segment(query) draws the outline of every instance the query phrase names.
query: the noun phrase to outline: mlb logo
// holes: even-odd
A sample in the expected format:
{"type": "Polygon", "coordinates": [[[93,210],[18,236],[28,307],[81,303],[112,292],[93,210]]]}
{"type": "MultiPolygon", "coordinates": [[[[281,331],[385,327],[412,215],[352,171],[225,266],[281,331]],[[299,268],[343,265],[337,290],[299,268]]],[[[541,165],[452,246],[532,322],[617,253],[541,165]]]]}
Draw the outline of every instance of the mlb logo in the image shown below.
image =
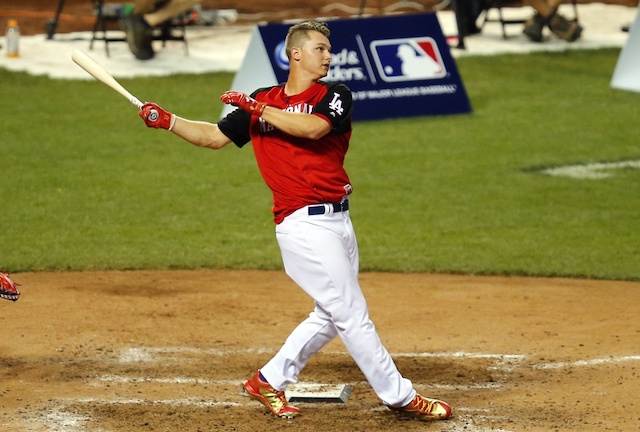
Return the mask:
{"type": "Polygon", "coordinates": [[[445,66],[436,42],[431,37],[405,38],[371,41],[370,48],[379,74],[382,80],[388,82],[394,82],[444,78],[447,73],[445,66]]]}
{"type": "Polygon", "coordinates": [[[281,69],[289,71],[290,65],[289,60],[286,53],[286,43],[284,39],[275,47],[274,52],[274,60],[276,65],[281,69]]]}

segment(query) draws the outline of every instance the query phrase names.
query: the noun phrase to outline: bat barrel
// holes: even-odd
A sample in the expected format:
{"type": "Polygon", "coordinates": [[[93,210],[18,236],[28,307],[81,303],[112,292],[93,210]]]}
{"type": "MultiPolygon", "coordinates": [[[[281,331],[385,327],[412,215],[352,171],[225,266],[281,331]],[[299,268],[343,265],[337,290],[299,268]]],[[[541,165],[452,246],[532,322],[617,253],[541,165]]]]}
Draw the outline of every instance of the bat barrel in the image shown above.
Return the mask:
{"type": "Polygon", "coordinates": [[[139,108],[143,105],[142,102],[125,89],[107,70],[83,51],[76,49],[72,54],[72,60],[95,78],[115,90],[139,108]]]}

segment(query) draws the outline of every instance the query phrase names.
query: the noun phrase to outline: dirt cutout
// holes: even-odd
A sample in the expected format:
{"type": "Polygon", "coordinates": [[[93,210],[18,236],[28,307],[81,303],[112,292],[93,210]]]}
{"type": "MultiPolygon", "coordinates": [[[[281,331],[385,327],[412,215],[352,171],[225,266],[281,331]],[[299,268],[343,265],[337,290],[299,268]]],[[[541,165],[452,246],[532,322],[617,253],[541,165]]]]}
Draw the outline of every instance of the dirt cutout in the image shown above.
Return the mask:
{"type": "Polygon", "coordinates": [[[13,279],[22,284],[22,297],[16,302],[0,301],[0,320],[3,330],[0,345],[0,429],[19,432],[152,431],[406,431],[418,430],[463,431],[628,431],[640,429],[637,398],[640,337],[638,314],[640,283],[504,277],[366,273],[360,277],[374,323],[399,368],[422,394],[446,400],[454,406],[454,418],[434,424],[398,420],[378,399],[338,339],[310,361],[300,378],[301,383],[351,384],[354,389],[347,403],[299,403],[303,414],[293,420],[273,419],[260,404],[241,394],[241,383],[276,352],[290,332],[312,310],[312,301],[281,272],[200,270],[196,271],[159,271],[28,273],[12,274],[13,279]]]}

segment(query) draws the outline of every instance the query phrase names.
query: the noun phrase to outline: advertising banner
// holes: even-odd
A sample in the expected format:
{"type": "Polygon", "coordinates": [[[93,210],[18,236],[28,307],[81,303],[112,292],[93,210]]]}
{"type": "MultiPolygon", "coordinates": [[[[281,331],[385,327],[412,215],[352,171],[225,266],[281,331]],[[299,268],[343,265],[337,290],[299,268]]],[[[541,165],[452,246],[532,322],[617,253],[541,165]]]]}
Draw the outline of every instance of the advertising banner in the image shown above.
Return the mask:
{"type": "MultiPolygon", "coordinates": [[[[345,83],[351,90],[354,98],[354,120],[368,120],[425,115],[445,115],[471,112],[471,107],[460,76],[435,13],[385,17],[375,17],[334,20],[327,22],[331,31],[332,59],[330,71],[324,81],[345,83]]],[[[249,93],[258,88],[287,81],[289,65],[285,50],[285,37],[291,24],[271,24],[257,27],[251,40],[247,56],[234,82],[234,89],[249,93]],[[262,64],[267,62],[266,70],[262,64]]]]}

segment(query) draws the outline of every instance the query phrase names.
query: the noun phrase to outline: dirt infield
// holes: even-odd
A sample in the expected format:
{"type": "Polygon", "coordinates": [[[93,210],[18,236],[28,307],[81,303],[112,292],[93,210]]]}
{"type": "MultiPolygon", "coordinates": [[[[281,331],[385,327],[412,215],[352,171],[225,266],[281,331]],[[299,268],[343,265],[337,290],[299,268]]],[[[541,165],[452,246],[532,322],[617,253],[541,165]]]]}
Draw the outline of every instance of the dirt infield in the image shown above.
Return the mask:
{"type": "Polygon", "coordinates": [[[280,420],[267,415],[261,405],[241,395],[241,381],[270,358],[296,324],[310,312],[313,303],[281,272],[200,270],[13,274],[13,279],[22,284],[22,297],[16,303],[0,300],[0,321],[4,333],[0,343],[0,430],[21,432],[150,431],[391,431],[433,430],[448,431],[627,431],[640,429],[637,395],[640,360],[640,324],[637,317],[640,300],[640,283],[549,279],[363,273],[361,280],[375,324],[403,374],[412,380],[421,393],[446,400],[455,408],[451,420],[430,425],[399,420],[379,402],[340,342],[335,341],[307,365],[300,383],[351,384],[354,392],[346,403],[299,403],[304,413],[294,420],[280,420]]]}

